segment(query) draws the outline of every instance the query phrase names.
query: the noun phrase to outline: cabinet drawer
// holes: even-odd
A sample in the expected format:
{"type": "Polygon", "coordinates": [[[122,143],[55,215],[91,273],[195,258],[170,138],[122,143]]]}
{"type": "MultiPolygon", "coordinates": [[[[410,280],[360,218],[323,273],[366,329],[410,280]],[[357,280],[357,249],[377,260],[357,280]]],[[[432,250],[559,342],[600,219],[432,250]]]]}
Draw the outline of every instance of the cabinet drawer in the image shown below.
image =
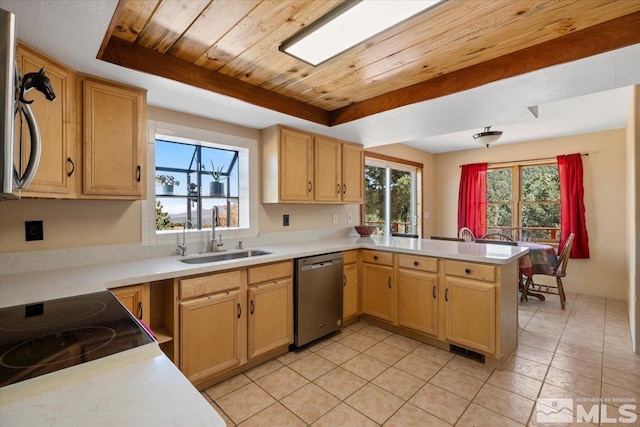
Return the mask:
{"type": "Polygon", "coordinates": [[[353,263],[357,262],[357,250],[350,250],[352,251],[347,251],[343,252],[343,263],[346,264],[353,263]]]}
{"type": "Polygon", "coordinates": [[[438,269],[437,263],[437,259],[433,258],[403,254],[399,254],[399,267],[404,268],[425,271],[437,273],[438,269]]]}
{"type": "Polygon", "coordinates": [[[257,266],[258,267],[252,267],[248,269],[248,278],[249,284],[259,283],[273,280],[284,277],[291,276],[293,269],[291,261],[277,263],[257,266]]]}
{"type": "Polygon", "coordinates": [[[185,299],[203,295],[216,293],[240,287],[242,279],[240,270],[214,274],[206,276],[180,280],[180,299],[185,299]]]}
{"type": "Polygon", "coordinates": [[[362,261],[368,263],[392,266],[393,264],[393,255],[392,253],[376,251],[368,250],[362,250],[362,261]]]}
{"type": "Polygon", "coordinates": [[[459,261],[455,261],[445,260],[445,274],[448,275],[468,278],[488,282],[495,282],[495,266],[486,265],[459,261]]]}

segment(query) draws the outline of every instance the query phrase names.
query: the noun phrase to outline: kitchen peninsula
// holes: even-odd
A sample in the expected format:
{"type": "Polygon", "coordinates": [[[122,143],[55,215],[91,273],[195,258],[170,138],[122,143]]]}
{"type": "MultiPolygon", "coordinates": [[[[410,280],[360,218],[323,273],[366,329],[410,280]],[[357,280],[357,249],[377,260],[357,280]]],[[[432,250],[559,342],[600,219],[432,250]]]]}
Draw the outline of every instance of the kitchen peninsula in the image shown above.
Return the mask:
{"type": "MultiPolygon", "coordinates": [[[[358,255],[358,287],[361,315],[373,323],[448,349],[450,345],[484,356],[487,364],[503,366],[517,347],[517,259],[528,251],[521,247],[375,236],[371,238],[348,237],[321,241],[259,246],[269,254],[205,264],[185,264],[176,256],[4,275],[0,277],[0,308],[145,283],[155,284],[164,281],[232,270],[242,271],[257,265],[275,265],[300,257],[340,251],[356,251],[358,255]],[[426,313],[431,330],[422,328],[426,313]],[[418,307],[411,304],[416,301],[422,301],[418,307]]],[[[176,411],[188,416],[200,414],[214,425],[223,425],[215,413],[162,352],[157,344],[153,343],[99,360],[5,387],[0,389],[0,424],[24,423],[31,424],[51,416],[64,421],[61,425],[74,425],[74,412],[79,408],[99,407],[105,417],[112,411],[114,419],[104,418],[106,423],[134,413],[143,406],[145,415],[168,425],[175,415],[166,412],[176,411]],[[181,405],[168,404],[166,391],[180,389],[181,405]]]]}

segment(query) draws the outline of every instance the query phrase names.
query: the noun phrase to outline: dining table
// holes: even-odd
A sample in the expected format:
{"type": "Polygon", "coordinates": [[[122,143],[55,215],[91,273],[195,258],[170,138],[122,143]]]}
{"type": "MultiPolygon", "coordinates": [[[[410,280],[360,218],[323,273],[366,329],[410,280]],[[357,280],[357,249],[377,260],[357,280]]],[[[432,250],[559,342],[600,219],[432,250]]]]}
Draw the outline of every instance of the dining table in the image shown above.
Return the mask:
{"type": "Polygon", "coordinates": [[[558,256],[553,246],[535,242],[517,242],[519,246],[529,248],[529,252],[521,257],[519,259],[520,287],[521,291],[521,301],[528,301],[528,296],[532,296],[544,301],[545,299],[544,295],[530,291],[524,292],[524,282],[529,279],[533,280],[533,275],[538,274],[543,274],[548,275],[552,273],[558,259],[558,256]]]}

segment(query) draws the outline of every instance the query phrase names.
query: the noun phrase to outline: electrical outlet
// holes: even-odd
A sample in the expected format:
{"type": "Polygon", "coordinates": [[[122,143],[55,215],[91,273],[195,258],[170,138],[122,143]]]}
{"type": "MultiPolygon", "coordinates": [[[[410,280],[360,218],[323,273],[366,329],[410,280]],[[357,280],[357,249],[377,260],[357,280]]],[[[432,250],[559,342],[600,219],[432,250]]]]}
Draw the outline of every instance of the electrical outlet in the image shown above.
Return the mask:
{"type": "Polygon", "coordinates": [[[284,214],[283,217],[283,226],[289,226],[289,216],[288,214],[284,214]]]}
{"type": "Polygon", "coordinates": [[[332,216],[332,223],[335,224],[338,222],[338,214],[335,214],[335,212],[332,216]]]}
{"type": "Polygon", "coordinates": [[[347,218],[348,223],[352,223],[353,220],[352,215],[351,213],[348,213],[347,218]]]}
{"type": "Polygon", "coordinates": [[[43,221],[25,221],[25,241],[32,241],[43,240],[43,221]]]}

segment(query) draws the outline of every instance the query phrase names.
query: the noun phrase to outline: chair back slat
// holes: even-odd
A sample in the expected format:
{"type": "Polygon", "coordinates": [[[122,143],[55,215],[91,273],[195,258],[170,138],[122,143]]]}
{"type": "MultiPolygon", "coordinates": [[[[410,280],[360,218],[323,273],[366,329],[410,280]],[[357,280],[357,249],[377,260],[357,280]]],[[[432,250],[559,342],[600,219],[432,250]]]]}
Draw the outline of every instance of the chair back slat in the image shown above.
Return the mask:
{"type": "Polygon", "coordinates": [[[457,237],[464,239],[465,242],[471,242],[475,241],[475,236],[471,229],[470,229],[466,227],[462,227],[459,232],[459,236],[457,237]]]}
{"type": "Polygon", "coordinates": [[[505,235],[501,233],[488,233],[483,236],[479,239],[488,240],[496,240],[501,241],[499,240],[506,241],[513,241],[513,239],[509,236],[505,235]]]}
{"type": "Polygon", "coordinates": [[[563,274],[566,274],[566,266],[567,266],[575,233],[570,233],[570,234],[565,243],[559,256],[553,271],[554,275],[559,268],[563,274]]]}

